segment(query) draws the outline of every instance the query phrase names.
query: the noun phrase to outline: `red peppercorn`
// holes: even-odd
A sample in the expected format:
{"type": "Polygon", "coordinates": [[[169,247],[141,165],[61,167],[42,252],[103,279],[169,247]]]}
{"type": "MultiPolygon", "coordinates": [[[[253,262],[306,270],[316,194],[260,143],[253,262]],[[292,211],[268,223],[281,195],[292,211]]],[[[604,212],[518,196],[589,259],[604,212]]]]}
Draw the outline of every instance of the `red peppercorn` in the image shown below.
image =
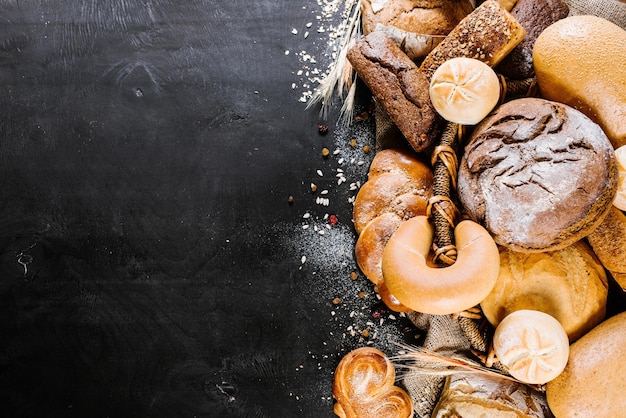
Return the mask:
{"type": "Polygon", "coordinates": [[[324,135],[326,135],[329,131],[329,126],[324,124],[318,124],[318,130],[319,134],[324,135]]]}
{"type": "Polygon", "coordinates": [[[337,216],[333,214],[334,215],[330,215],[328,221],[330,225],[336,225],[338,222],[338,218],[337,216]]]}

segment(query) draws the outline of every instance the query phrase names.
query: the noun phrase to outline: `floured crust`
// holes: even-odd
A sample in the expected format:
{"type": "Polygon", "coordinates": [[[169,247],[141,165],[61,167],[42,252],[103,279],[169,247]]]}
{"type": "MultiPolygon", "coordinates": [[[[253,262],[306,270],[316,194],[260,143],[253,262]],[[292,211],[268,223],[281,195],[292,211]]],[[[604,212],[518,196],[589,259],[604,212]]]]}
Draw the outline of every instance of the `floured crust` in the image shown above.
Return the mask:
{"type": "Polygon", "coordinates": [[[551,251],[566,247],[585,237],[600,224],[610,207],[616,192],[618,176],[617,167],[612,146],[600,127],[580,112],[565,105],[537,98],[524,98],[508,102],[498,108],[477,127],[465,148],[458,175],[459,197],[469,217],[487,228],[493,235],[496,242],[515,251],[530,252],[551,251]]]}
{"type": "Polygon", "coordinates": [[[473,10],[470,0],[396,0],[378,1],[362,0],[361,9],[364,35],[374,31],[378,23],[387,26],[392,26],[405,31],[423,34],[440,35],[447,35],[458,23],[462,19],[473,10]]]}

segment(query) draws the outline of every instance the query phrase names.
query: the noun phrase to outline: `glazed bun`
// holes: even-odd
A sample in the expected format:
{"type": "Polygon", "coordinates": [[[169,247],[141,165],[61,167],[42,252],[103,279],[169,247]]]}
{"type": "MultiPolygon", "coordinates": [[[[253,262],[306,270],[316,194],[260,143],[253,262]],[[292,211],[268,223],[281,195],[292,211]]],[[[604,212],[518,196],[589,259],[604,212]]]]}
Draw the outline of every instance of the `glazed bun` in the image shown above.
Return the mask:
{"type": "Polygon", "coordinates": [[[618,174],[613,148],[601,128],[582,113],[566,105],[538,98],[523,98],[507,102],[500,106],[477,126],[465,147],[458,174],[458,196],[468,216],[485,227],[493,236],[496,242],[515,251],[526,252],[553,251],[570,245],[586,236],[598,226],[610,208],[617,190],[618,174]]]}
{"type": "Polygon", "coordinates": [[[460,312],[473,307],[488,295],[496,281],[499,269],[499,256],[497,246],[487,231],[479,225],[469,220],[462,221],[455,227],[454,234],[458,255],[455,263],[448,267],[438,268],[429,263],[430,253],[435,231],[426,216],[417,216],[403,223],[390,238],[384,250],[382,265],[384,280],[391,293],[396,297],[401,304],[417,312],[436,315],[444,315],[460,312]]]}
{"type": "Polygon", "coordinates": [[[451,122],[466,125],[474,125],[481,121],[498,103],[500,95],[500,84],[497,76],[493,69],[481,61],[471,58],[452,58],[445,62],[436,70],[431,79],[429,89],[431,101],[437,112],[445,119],[451,122]]]}
{"type": "Polygon", "coordinates": [[[409,395],[401,388],[395,385],[395,367],[389,358],[381,351],[372,347],[361,347],[350,352],[342,358],[335,371],[332,394],[335,399],[334,411],[336,415],[342,418],[409,418],[413,416],[413,406],[409,395]]]}
{"type": "Polygon", "coordinates": [[[518,310],[535,310],[549,314],[560,322],[572,342],[579,338],[604,319],[608,294],[608,281],[604,268],[589,246],[583,241],[579,241],[558,251],[535,253],[522,253],[513,251],[504,247],[500,247],[500,266],[499,275],[495,285],[490,293],[480,304],[485,318],[495,327],[508,315],[518,310]]]}

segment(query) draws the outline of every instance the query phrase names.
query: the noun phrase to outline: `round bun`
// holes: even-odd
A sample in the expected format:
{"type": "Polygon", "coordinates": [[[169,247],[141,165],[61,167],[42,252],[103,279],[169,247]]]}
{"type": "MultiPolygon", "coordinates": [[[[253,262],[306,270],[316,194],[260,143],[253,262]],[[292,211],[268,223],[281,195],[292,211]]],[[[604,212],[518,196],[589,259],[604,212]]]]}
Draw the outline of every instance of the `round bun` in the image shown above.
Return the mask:
{"type": "Polygon", "coordinates": [[[580,15],[564,18],[547,27],[536,39],[533,50],[533,60],[537,81],[542,97],[569,105],[581,111],[601,126],[615,148],[626,145],[626,64],[626,30],[606,19],[591,15],[580,15]],[[603,37],[599,42],[598,33],[603,37]]]}
{"type": "Polygon", "coordinates": [[[538,98],[523,98],[510,101],[500,106],[476,127],[465,148],[458,174],[458,194],[464,208],[470,218],[484,226],[493,236],[496,242],[515,251],[526,252],[554,251],[572,244],[588,235],[602,220],[611,206],[617,189],[618,173],[613,148],[601,128],[582,113],[566,105],[538,98]]]}
{"type": "Polygon", "coordinates": [[[403,223],[390,238],[383,252],[383,274],[385,283],[390,291],[401,304],[417,312],[436,315],[444,315],[460,312],[475,306],[490,292],[497,278],[499,269],[499,259],[498,248],[487,231],[479,225],[469,220],[460,222],[453,231],[458,254],[456,262],[449,267],[437,268],[428,263],[429,256],[434,234],[433,228],[426,216],[417,216],[403,223]]]}
{"type": "Polygon", "coordinates": [[[522,253],[509,250],[504,247],[500,247],[500,269],[497,281],[491,292],[480,304],[484,315],[494,327],[510,314],[518,310],[535,310],[549,314],[561,323],[571,342],[575,341],[604,319],[608,294],[608,283],[605,271],[590,247],[583,240],[563,249],[551,252],[535,253],[522,253]]]}
{"type": "Polygon", "coordinates": [[[564,369],[568,360],[569,348],[569,340],[560,323],[553,317],[543,312],[531,310],[520,310],[509,314],[496,328],[493,339],[494,350],[499,361],[506,366],[510,375],[525,383],[532,384],[544,384],[556,378],[564,369]]]}
{"type": "Polygon", "coordinates": [[[615,155],[618,166],[618,171],[619,175],[618,186],[616,196],[613,204],[622,211],[626,211],[626,145],[622,146],[615,150],[615,155]]]}
{"type": "Polygon", "coordinates": [[[428,201],[432,194],[433,175],[431,168],[408,151],[388,149],[377,153],[372,162],[368,178],[359,191],[355,199],[353,210],[353,220],[356,232],[360,235],[370,221],[383,214],[390,212],[395,214],[401,219],[405,220],[415,216],[425,214],[428,201]]]}
{"type": "Polygon", "coordinates": [[[404,31],[422,34],[441,35],[446,35],[467,15],[472,12],[473,6],[469,0],[397,0],[384,2],[382,6],[378,6],[376,1],[362,0],[361,7],[364,34],[366,35],[374,31],[378,24],[395,27],[404,31]]]}
{"type": "Polygon", "coordinates": [[[551,410],[557,418],[574,418],[578,417],[609,418],[622,417],[626,408],[626,397],[623,392],[626,387],[626,374],[623,369],[626,365],[626,312],[611,317],[596,327],[571,346],[567,365],[561,374],[546,385],[547,400],[551,410]]]}
{"type": "Polygon", "coordinates": [[[408,418],[413,416],[413,407],[411,399],[407,393],[395,384],[395,369],[393,364],[383,352],[373,347],[361,347],[350,352],[342,358],[335,372],[332,392],[335,399],[334,411],[337,416],[345,418],[408,418]]]}
{"type": "Polygon", "coordinates": [[[455,123],[467,125],[474,125],[481,121],[498,103],[500,95],[500,85],[497,75],[490,66],[476,59],[460,57],[445,61],[435,72],[431,78],[429,91],[432,104],[437,112],[445,119],[455,123]]]}

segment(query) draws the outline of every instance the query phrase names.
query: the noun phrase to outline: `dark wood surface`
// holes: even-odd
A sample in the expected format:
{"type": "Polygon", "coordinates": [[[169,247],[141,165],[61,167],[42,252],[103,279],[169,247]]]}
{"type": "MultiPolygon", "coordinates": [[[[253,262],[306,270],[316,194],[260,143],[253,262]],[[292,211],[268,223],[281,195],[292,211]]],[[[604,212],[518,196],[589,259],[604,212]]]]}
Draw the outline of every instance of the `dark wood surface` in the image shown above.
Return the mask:
{"type": "Polygon", "coordinates": [[[342,355],[358,345],[369,344],[390,350],[390,340],[412,337],[402,320],[381,309],[366,278],[349,276],[356,268],[352,253],[351,182],[363,181],[371,154],[362,150],[371,140],[371,123],[366,121],[343,131],[334,125],[338,106],[331,108],[329,135],[318,135],[318,109],[306,109],[300,98],[313,87],[313,68],[324,70],[329,62],[328,31],[330,19],[315,0],[216,1],[212,0],[42,0],[29,2],[9,0],[0,3],[0,417],[331,417],[332,373],[342,355]],[[319,154],[324,146],[335,152],[325,159],[319,154]],[[330,200],[328,207],[315,200],[323,195],[330,200]],[[348,181],[337,185],[342,169],[348,181]],[[313,181],[320,187],[315,195],[309,188],[313,181]],[[317,57],[313,64],[302,52],[317,57]]]}

